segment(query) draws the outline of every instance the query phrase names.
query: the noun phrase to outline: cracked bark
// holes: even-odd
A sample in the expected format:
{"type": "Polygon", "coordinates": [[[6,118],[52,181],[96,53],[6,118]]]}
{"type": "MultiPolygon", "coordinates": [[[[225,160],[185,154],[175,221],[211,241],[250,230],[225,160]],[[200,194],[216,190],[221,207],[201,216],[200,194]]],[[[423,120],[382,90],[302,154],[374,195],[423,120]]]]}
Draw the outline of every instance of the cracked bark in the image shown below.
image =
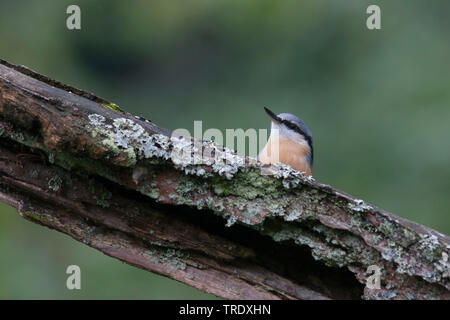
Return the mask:
{"type": "Polygon", "coordinates": [[[23,67],[0,61],[0,200],[16,208],[25,219],[62,232],[108,255],[140,268],[163,275],[224,298],[233,299],[449,299],[449,237],[438,232],[386,212],[342,192],[304,177],[284,166],[265,167],[251,159],[241,158],[208,142],[169,138],[171,132],[141,118],[137,118],[104,99],[45,77],[23,67]],[[381,289],[370,289],[365,286],[370,264],[381,268],[381,289]],[[180,146],[192,145],[202,151],[200,159],[183,159],[180,146]],[[225,156],[231,158],[231,164],[225,164],[218,159],[225,156]]]}

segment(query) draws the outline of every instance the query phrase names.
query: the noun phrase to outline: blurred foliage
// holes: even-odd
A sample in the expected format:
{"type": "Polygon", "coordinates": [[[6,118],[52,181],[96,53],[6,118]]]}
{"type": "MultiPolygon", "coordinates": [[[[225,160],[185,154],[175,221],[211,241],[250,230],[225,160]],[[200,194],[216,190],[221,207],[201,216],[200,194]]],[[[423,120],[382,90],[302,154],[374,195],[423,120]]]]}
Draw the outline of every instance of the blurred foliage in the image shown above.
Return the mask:
{"type": "MultiPolygon", "coordinates": [[[[261,107],[268,106],[277,113],[288,112],[302,117],[313,133],[316,151],[314,176],[319,181],[332,185],[382,208],[445,233],[450,234],[450,157],[449,138],[450,108],[449,21],[447,15],[450,2],[443,0],[362,1],[358,0],[259,1],[211,0],[170,1],[164,0],[143,1],[95,0],[73,1],[59,0],[24,1],[2,0],[0,4],[0,57],[14,63],[23,64],[51,77],[95,93],[116,103],[126,110],[150,119],[163,127],[193,129],[193,120],[203,120],[203,128],[269,128],[269,121],[261,107]],[[82,12],[82,31],[70,31],[65,28],[68,4],[79,4],[82,12]],[[382,30],[370,31],[365,26],[368,4],[379,4],[382,12],[382,30]]],[[[205,298],[209,296],[170,280],[124,265],[62,235],[25,222],[10,208],[0,205],[0,298],[205,298]],[[73,292],[65,289],[65,267],[70,264],[79,264],[85,276],[83,291],[73,292]]]]}

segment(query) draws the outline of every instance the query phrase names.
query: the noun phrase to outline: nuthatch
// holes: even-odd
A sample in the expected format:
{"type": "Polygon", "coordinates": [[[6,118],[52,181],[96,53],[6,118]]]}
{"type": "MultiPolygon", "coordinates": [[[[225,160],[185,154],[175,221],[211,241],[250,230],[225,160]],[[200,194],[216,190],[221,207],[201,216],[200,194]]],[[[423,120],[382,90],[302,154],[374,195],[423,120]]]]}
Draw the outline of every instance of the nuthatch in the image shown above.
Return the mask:
{"type": "Polygon", "coordinates": [[[271,119],[271,133],[266,145],[262,150],[258,156],[258,160],[266,164],[273,164],[279,162],[286,164],[298,171],[303,172],[308,176],[312,175],[313,155],[313,141],[311,133],[304,122],[299,118],[292,114],[284,113],[276,115],[267,108],[263,107],[271,119]],[[273,145],[274,147],[274,152],[271,151],[273,145]]]}

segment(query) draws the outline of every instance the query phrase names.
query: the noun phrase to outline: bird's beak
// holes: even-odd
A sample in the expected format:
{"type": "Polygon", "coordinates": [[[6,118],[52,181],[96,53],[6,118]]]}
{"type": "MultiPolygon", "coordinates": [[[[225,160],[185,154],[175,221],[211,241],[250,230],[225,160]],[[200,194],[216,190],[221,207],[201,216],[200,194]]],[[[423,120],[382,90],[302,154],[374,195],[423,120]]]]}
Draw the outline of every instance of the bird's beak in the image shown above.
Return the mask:
{"type": "Polygon", "coordinates": [[[264,108],[264,109],[271,119],[276,122],[280,122],[280,120],[272,111],[265,107],[264,108]]]}

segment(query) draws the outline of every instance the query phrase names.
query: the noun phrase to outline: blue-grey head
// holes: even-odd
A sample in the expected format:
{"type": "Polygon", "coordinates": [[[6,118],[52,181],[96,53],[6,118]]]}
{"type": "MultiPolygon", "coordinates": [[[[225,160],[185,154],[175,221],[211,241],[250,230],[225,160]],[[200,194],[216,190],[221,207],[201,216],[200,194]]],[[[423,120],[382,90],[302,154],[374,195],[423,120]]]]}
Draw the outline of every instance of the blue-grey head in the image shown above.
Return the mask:
{"type": "Polygon", "coordinates": [[[312,167],[314,158],[313,141],[312,135],[310,131],[306,125],[303,120],[292,114],[287,113],[283,113],[276,115],[272,111],[265,107],[264,108],[267,114],[268,114],[272,121],[271,129],[278,129],[278,133],[280,137],[287,138],[296,141],[300,143],[306,142],[310,149],[310,154],[307,160],[310,166],[312,167]]]}

